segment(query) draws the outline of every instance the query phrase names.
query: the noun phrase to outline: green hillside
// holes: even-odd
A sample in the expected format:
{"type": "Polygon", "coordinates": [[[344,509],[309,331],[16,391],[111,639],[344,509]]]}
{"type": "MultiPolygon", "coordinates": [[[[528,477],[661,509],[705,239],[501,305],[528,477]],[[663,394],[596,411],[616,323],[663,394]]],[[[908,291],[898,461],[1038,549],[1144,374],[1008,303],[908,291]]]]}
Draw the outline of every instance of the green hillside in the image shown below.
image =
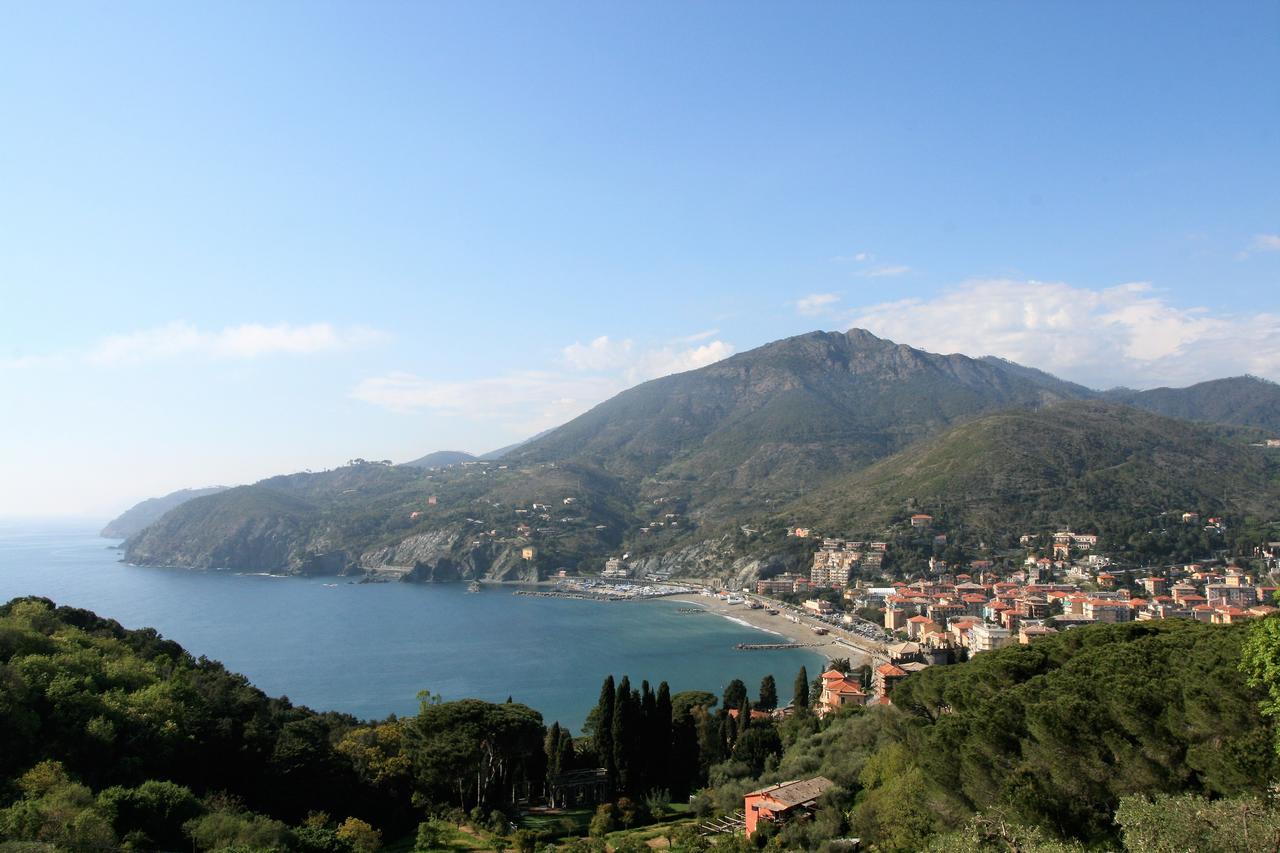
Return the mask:
{"type": "Polygon", "coordinates": [[[1280,385],[1258,377],[1242,376],[1201,382],[1185,388],[1160,388],[1143,391],[1120,389],[1106,392],[1104,398],[1171,417],[1264,429],[1272,437],[1280,437],[1280,385]]]}
{"type": "Polygon", "coordinates": [[[1120,406],[1095,402],[1072,402],[1037,411],[1013,411],[984,416],[958,426],[820,490],[789,507],[783,517],[824,530],[875,530],[920,510],[936,515],[941,525],[1005,534],[1053,525],[1105,526],[1109,519],[1156,515],[1171,510],[1195,509],[1208,513],[1273,516],[1280,511],[1280,468],[1275,455],[1248,444],[1252,437],[1120,406]]]}
{"type": "Polygon", "coordinates": [[[165,513],[190,500],[224,491],[226,487],[218,486],[201,489],[183,489],[158,498],[147,499],[137,504],[107,524],[99,535],[108,538],[127,538],[139,532],[162,517],[165,513]]]}
{"type": "Polygon", "coordinates": [[[1273,456],[1245,445],[1269,434],[1250,427],[1266,423],[1276,386],[1249,378],[1176,390],[1107,393],[1137,405],[1175,410],[1181,420],[1097,400],[1098,392],[1001,359],[927,353],[855,329],[843,334],[817,332],[775,342],[700,369],[644,383],[491,460],[446,451],[404,466],[361,462],[330,471],[283,476],[184,503],[129,539],[125,557],[137,563],[310,573],[380,570],[411,579],[531,579],[562,567],[592,571],[612,552],[625,550],[677,572],[718,572],[735,560],[779,557],[773,533],[798,522],[827,531],[877,533],[887,524],[921,508],[978,534],[1009,536],[1028,528],[1063,523],[1129,538],[1132,519],[1184,508],[1241,515],[1272,513],[1277,508],[1273,456]],[[762,539],[738,536],[744,523],[767,530],[762,539]],[[536,546],[536,560],[521,559],[522,547],[536,546]],[[553,507],[530,514],[533,503],[553,507]]]}
{"type": "Polygon", "coordinates": [[[506,457],[514,461],[579,460],[641,485],[643,497],[672,496],[688,500],[694,517],[721,518],[804,492],[815,483],[867,465],[957,421],[980,413],[1013,407],[1030,408],[1080,396],[1088,391],[1041,373],[957,355],[937,355],[882,339],[857,328],[846,333],[816,332],[775,342],[704,368],[651,381],[623,393],[506,457]]]}

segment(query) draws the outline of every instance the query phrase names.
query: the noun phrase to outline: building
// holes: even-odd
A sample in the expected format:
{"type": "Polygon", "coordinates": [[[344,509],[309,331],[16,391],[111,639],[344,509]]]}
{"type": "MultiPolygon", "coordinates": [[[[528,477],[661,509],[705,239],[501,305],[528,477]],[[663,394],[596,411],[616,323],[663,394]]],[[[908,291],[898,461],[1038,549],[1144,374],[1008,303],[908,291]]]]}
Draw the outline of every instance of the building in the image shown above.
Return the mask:
{"type": "Polygon", "coordinates": [[[991,651],[1009,645],[1014,641],[1012,633],[1009,629],[986,624],[975,624],[970,630],[970,646],[972,653],[976,654],[982,652],[991,651]]]}
{"type": "Polygon", "coordinates": [[[830,602],[819,599],[808,599],[802,604],[805,610],[818,615],[826,615],[834,612],[834,607],[830,602]]]}
{"type": "Polygon", "coordinates": [[[622,559],[618,557],[611,557],[606,560],[604,571],[601,576],[608,578],[624,578],[628,576],[628,572],[622,559]]]}
{"type": "Polygon", "coordinates": [[[810,579],[812,584],[817,587],[843,587],[848,585],[851,574],[863,563],[865,543],[861,542],[827,537],[820,548],[814,555],[810,579]]]}
{"type": "Polygon", "coordinates": [[[890,692],[897,683],[907,676],[907,672],[896,664],[886,663],[876,669],[873,676],[873,688],[875,695],[879,698],[888,698],[890,692]]]}
{"type": "Polygon", "coordinates": [[[761,820],[783,823],[795,817],[811,812],[816,808],[818,798],[835,784],[828,779],[820,776],[805,780],[797,780],[780,783],[746,794],[744,800],[745,830],[748,837],[753,834],[761,820]]]}
{"type": "Polygon", "coordinates": [[[523,560],[530,561],[534,560],[538,554],[536,546],[524,546],[521,551],[521,556],[523,560]]]}
{"type": "Polygon", "coordinates": [[[863,691],[859,681],[836,670],[830,670],[821,674],[822,688],[815,711],[819,717],[838,710],[843,707],[864,706],[869,696],[863,691]]]}
{"type": "Polygon", "coordinates": [[[904,609],[891,606],[886,606],[885,610],[884,625],[886,631],[895,632],[905,629],[908,618],[904,609]]]}
{"type": "Polygon", "coordinates": [[[1085,600],[1080,615],[1097,622],[1106,623],[1116,623],[1132,621],[1133,612],[1129,601],[1108,600],[1094,598],[1085,600]]]}
{"type": "Polygon", "coordinates": [[[784,573],[774,577],[757,581],[756,586],[756,594],[767,595],[788,594],[800,591],[804,587],[809,587],[807,579],[800,575],[789,573],[784,573]]]}
{"type": "Polygon", "coordinates": [[[927,514],[913,514],[910,519],[910,525],[914,528],[922,528],[931,526],[934,520],[932,516],[927,514]]]}

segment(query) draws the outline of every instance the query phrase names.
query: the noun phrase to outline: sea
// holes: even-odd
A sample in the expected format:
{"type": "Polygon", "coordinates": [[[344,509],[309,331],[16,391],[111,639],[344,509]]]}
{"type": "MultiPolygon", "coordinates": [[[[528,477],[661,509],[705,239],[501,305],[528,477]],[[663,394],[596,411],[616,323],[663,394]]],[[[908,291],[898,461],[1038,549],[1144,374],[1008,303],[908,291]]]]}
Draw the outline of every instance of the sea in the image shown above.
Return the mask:
{"type": "Polygon", "coordinates": [[[825,658],[810,650],[739,651],[736,643],[767,643],[777,636],[710,613],[687,614],[688,603],[664,599],[633,602],[602,602],[514,595],[512,586],[486,586],[481,593],[469,593],[465,584],[349,583],[346,578],[304,578],[245,573],[132,566],[121,561],[120,541],[101,538],[90,524],[0,522],[0,602],[31,595],[90,610],[130,628],[152,627],[193,654],[220,661],[266,692],[318,710],[337,710],[370,720],[415,714],[423,690],[450,700],[470,697],[499,702],[509,697],[539,710],[545,718],[578,732],[607,675],[629,676],[632,684],[668,682],[672,692],[697,689],[720,694],[731,679],[743,679],[753,697],[763,676],[774,674],[783,703],[801,665],[815,676],[825,658]]]}

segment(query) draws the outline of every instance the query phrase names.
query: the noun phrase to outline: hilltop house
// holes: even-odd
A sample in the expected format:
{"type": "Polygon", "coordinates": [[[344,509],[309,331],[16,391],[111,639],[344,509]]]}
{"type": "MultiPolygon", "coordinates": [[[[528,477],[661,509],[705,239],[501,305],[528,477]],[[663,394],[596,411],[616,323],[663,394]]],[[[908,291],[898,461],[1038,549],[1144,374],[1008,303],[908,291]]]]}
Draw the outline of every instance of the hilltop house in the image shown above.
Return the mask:
{"type": "Polygon", "coordinates": [[[746,836],[753,834],[761,820],[782,823],[815,809],[819,797],[835,784],[829,779],[820,776],[810,779],[784,782],[745,794],[744,803],[746,836]]]}
{"type": "Polygon", "coordinates": [[[868,697],[858,681],[836,670],[830,670],[821,674],[822,688],[815,712],[820,717],[844,707],[857,705],[862,706],[867,703],[868,697]]]}

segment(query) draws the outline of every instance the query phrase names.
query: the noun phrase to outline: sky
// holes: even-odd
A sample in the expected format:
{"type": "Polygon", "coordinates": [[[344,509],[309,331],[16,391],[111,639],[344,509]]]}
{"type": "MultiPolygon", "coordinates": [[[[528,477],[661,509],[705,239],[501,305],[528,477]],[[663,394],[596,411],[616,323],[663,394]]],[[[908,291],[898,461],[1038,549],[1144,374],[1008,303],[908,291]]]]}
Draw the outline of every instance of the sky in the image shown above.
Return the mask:
{"type": "Polygon", "coordinates": [[[403,461],[443,448],[487,452],[563,422],[631,385],[806,331],[860,328],[931,351],[1000,355],[1094,387],[1179,385],[1246,372],[1280,381],[1280,3],[875,3],[229,2],[213,3],[9,3],[0,57],[0,516],[110,517],[139,499],[185,487],[250,482],[276,473],[332,467],[354,457],[403,461]]]}

